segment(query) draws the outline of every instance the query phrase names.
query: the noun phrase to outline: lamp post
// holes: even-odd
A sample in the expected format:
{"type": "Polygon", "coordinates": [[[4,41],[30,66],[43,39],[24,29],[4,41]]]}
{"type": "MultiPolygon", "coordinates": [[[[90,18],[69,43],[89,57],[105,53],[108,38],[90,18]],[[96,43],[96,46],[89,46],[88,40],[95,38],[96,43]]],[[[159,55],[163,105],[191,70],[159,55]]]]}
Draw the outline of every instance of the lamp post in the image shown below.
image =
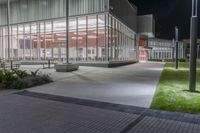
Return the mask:
{"type": "Polygon", "coordinates": [[[69,0],[66,0],[66,64],[69,64],[69,0]]]}
{"type": "Polygon", "coordinates": [[[179,35],[178,34],[179,30],[177,26],[175,28],[175,37],[176,41],[175,39],[176,47],[176,69],[178,69],[178,64],[179,58],[178,60],[179,56],[178,58],[179,53],[177,52],[179,52],[178,47],[178,42],[179,44],[178,40],[179,42],[178,37],[179,35]]]}
{"type": "Polygon", "coordinates": [[[175,60],[174,61],[175,50],[175,39],[173,37],[172,44],[172,57],[173,63],[175,60]]]}
{"type": "Polygon", "coordinates": [[[190,37],[190,67],[189,88],[191,92],[195,92],[196,90],[196,73],[197,57],[197,43],[198,27],[198,13],[197,15],[198,7],[198,0],[192,0],[192,15],[191,20],[190,37]]]}

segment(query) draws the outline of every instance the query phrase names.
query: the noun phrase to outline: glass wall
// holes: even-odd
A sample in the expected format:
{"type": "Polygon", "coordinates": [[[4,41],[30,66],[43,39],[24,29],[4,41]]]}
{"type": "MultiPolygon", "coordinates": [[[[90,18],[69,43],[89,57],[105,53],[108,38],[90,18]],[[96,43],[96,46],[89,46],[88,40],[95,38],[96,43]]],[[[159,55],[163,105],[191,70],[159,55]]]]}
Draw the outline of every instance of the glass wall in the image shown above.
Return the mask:
{"type": "MultiPolygon", "coordinates": [[[[71,62],[94,62],[113,61],[111,62],[120,61],[136,61],[136,52],[135,33],[129,28],[124,24],[116,18],[110,14],[106,13],[101,13],[97,14],[93,14],[71,17],[69,19],[69,57],[71,62]]],[[[8,53],[12,59],[21,60],[47,60],[52,59],[57,60],[61,62],[66,60],[66,18],[58,18],[54,19],[24,23],[12,24],[10,30],[10,50],[8,50],[8,33],[7,26],[0,27],[0,48],[1,52],[0,54],[0,58],[4,59],[8,59],[8,53]]]]}
{"type": "Polygon", "coordinates": [[[109,48],[109,60],[112,61],[123,61],[136,60],[135,52],[136,52],[135,34],[130,28],[129,28],[120,21],[113,16],[111,15],[109,15],[108,24],[108,34],[109,44],[108,42],[109,48]]]}
{"type": "MultiPolygon", "coordinates": [[[[168,59],[172,59],[174,58],[176,54],[175,52],[176,52],[174,47],[173,46],[173,42],[169,40],[155,39],[150,39],[148,45],[153,49],[150,49],[148,50],[149,60],[159,60],[168,59]]],[[[182,42],[179,42],[179,50],[178,48],[179,52],[179,58],[184,58],[184,49],[183,45],[184,46],[182,42]]]]}

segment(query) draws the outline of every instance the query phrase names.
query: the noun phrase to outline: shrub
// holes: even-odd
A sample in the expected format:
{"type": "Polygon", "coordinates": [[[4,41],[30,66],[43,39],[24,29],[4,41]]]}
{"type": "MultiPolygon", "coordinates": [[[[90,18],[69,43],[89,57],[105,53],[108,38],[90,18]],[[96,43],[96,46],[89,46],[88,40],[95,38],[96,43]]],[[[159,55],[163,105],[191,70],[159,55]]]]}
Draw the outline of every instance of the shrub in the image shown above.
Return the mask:
{"type": "MultiPolygon", "coordinates": [[[[164,60],[158,59],[152,59],[149,61],[159,62],[163,62],[161,61],[168,62],[173,62],[173,59],[162,59],[164,60]]],[[[187,62],[187,60],[183,58],[178,60],[180,61],[178,62],[187,62]]],[[[175,59],[174,60],[175,62],[175,59]]]]}
{"type": "Polygon", "coordinates": [[[32,70],[31,72],[31,76],[36,77],[38,74],[39,76],[39,70],[41,69],[37,69],[37,70],[33,72],[32,70]]]}
{"type": "Polygon", "coordinates": [[[173,62],[173,59],[164,59],[164,62],[173,62]]]}
{"type": "Polygon", "coordinates": [[[52,80],[49,75],[42,75],[40,76],[41,80],[42,80],[47,83],[52,82],[52,80]]]}
{"type": "Polygon", "coordinates": [[[2,77],[3,75],[2,82],[1,83],[3,87],[8,88],[9,88],[9,87],[12,83],[13,82],[17,79],[17,77],[13,71],[8,70],[4,69],[3,73],[2,77]]]}
{"type": "Polygon", "coordinates": [[[179,62],[187,62],[187,60],[185,59],[179,59],[179,62]]]}
{"type": "Polygon", "coordinates": [[[19,89],[28,88],[29,87],[28,83],[26,79],[18,79],[13,82],[12,83],[8,88],[11,89],[11,88],[15,89],[19,89]]]}
{"type": "Polygon", "coordinates": [[[30,74],[29,74],[25,71],[15,69],[11,70],[15,73],[18,78],[24,78],[30,76],[30,74]]]}
{"type": "Polygon", "coordinates": [[[148,61],[158,62],[162,62],[162,60],[160,59],[151,59],[148,61]]]}
{"type": "Polygon", "coordinates": [[[32,73],[30,74],[25,71],[13,69],[14,70],[9,70],[3,69],[5,70],[0,70],[0,88],[13,89],[23,89],[43,84],[52,82],[52,80],[49,75],[46,75],[39,73],[39,69],[34,72],[30,72],[32,73]]]}

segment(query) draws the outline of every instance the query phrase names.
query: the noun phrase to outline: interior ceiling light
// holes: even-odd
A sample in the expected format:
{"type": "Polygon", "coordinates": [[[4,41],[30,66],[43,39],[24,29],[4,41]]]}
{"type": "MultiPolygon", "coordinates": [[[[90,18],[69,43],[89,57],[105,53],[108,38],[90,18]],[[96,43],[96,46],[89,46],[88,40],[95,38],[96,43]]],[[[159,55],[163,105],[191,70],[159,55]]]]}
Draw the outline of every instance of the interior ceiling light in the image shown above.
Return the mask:
{"type": "Polygon", "coordinates": [[[72,37],[73,40],[82,40],[84,38],[82,37],[72,37]]]}
{"type": "MultiPolygon", "coordinates": [[[[105,34],[105,32],[103,31],[98,31],[98,35],[99,34],[105,34]]],[[[97,31],[92,32],[96,34],[97,32],[97,31]]]]}
{"type": "Polygon", "coordinates": [[[62,34],[56,34],[56,36],[59,36],[66,37],[66,34],[64,33],[62,34]]]}
{"type": "Polygon", "coordinates": [[[94,36],[88,36],[88,38],[92,39],[96,39],[98,37],[94,36]]]}
{"type": "MultiPolygon", "coordinates": [[[[87,35],[87,33],[85,32],[78,32],[78,35],[87,35]]],[[[74,31],[74,35],[77,35],[76,31],[75,33],[74,31]]]]}

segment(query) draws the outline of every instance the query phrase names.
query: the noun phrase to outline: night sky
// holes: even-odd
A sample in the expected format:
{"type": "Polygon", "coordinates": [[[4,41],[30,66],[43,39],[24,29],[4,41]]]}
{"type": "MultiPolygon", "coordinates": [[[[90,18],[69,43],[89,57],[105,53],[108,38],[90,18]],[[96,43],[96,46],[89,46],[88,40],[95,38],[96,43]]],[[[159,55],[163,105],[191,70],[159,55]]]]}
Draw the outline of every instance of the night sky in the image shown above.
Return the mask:
{"type": "MultiPolygon", "coordinates": [[[[155,17],[156,21],[157,24],[160,30],[160,38],[168,39],[172,39],[174,36],[174,27],[177,25],[179,27],[180,33],[180,39],[189,38],[190,34],[190,24],[191,10],[192,0],[129,0],[132,1],[138,8],[138,13],[142,15],[145,14],[149,14],[153,13],[155,17]]],[[[200,7],[200,1],[199,3],[199,9],[200,7]]]]}

